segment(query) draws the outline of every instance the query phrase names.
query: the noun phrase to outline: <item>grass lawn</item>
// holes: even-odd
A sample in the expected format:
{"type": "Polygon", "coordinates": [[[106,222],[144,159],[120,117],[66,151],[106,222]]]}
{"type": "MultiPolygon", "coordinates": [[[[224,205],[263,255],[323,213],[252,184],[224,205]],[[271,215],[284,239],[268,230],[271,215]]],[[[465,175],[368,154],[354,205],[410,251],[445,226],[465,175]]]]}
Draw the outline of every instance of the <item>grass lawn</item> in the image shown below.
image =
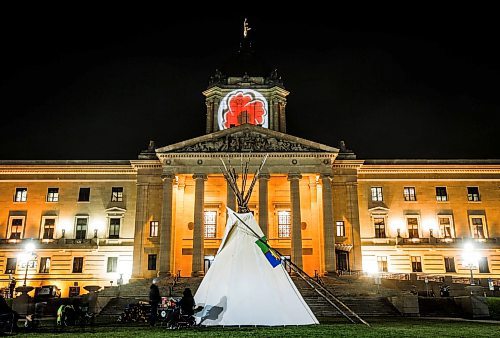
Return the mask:
{"type": "Polygon", "coordinates": [[[151,328],[144,326],[139,327],[107,326],[76,330],[72,328],[65,331],[56,333],[47,331],[38,333],[20,334],[16,337],[49,337],[104,337],[108,338],[119,337],[163,337],[167,336],[174,337],[252,337],[256,338],[265,337],[364,337],[428,337],[432,338],[453,337],[500,337],[500,325],[468,322],[453,322],[441,320],[409,319],[391,319],[385,321],[380,319],[371,322],[372,328],[363,325],[343,324],[323,324],[315,326],[301,327],[277,327],[267,328],[263,327],[255,328],[251,327],[239,328],[203,328],[176,330],[167,330],[161,327],[151,328]]]}

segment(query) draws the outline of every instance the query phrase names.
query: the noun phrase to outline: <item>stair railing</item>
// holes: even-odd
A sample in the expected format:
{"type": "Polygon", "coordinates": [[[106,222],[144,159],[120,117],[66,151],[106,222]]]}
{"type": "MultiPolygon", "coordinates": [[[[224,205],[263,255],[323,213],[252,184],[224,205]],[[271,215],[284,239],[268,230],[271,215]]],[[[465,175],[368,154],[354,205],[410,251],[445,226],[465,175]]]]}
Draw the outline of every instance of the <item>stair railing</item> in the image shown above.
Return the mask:
{"type": "MultiPolygon", "coordinates": [[[[326,288],[319,282],[318,282],[290,260],[291,259],[287,259],[283,261],[289,265],[290,269],[298,276],[303,280],[317,293],[322,297],[331,305],[338,311],[347,319],[352,323],[357,323],[351,318],[354,317],[361,323],[370,327],[369,323],[364,320],[344,303],[339,299],[330,291],[326,288]],[[340,308],[341,306],[344,310],[344,311],[340,308]],[[350,315],[346,314],[349,313],[350,315]]],[[[278,254],[282,257],[277,250],[273,249],[278,254]]]]}

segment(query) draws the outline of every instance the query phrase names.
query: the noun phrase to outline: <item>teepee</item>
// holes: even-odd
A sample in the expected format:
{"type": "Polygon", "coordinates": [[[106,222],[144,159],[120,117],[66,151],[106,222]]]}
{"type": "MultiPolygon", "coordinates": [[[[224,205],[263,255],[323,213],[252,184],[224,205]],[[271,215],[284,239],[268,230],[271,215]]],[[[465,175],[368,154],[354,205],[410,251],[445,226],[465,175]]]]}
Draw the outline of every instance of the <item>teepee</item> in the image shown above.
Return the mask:
{"type": "MultiPolygon", "coordinates": [[[[239,214],[229,208],[225,234],[212,264],[195,295],[195,300],[198,305],[204,306],[203,310],[197,314],[197,322],[202,325],[254,325],[273,326],[318,324],[317,320],[297,289],[274,250],[270,248],[263,233],[251,212],[240,212],[248,211],[247,204],[256,179],[265,161],[265,157],[245,197],[244,191],[244,183],[240,192],[236,183],[236,174],[224,165],[224,173],[237,197],[239,209],[239,214]]],[[[243,182],[246,182],[247,164],[243,173],[243,182]]]]}

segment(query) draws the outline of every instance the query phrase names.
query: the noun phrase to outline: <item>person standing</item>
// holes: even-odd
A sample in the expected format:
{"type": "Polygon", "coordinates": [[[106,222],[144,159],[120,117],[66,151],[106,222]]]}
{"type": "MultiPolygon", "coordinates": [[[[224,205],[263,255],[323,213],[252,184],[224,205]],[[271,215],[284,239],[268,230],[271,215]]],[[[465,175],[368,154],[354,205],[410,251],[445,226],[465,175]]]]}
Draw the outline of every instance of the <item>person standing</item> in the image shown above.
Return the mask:
{"type": "Polygon", "coordinates": [[[149,301],[151,306],[150,321],[150,326],[154,326],[156,322],[158,307],[158,305],[161,300],[159,289],[157,285],[160,279],[156,278],[154,278],[152,283],[150,287],[149,297],[149,301]]]}

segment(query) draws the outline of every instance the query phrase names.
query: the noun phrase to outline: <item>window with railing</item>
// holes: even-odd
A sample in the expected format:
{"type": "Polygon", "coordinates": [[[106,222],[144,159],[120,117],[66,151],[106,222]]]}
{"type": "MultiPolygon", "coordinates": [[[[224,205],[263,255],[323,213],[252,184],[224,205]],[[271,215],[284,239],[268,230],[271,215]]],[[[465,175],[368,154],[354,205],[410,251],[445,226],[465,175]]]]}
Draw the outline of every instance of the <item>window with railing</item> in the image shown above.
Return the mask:
{"type": "Polygon", "coordinates": [[[472,216],[470,217],[471,227],[472,237],[475,238],[482,239],[486,238],[485,225],[485,217],[483,216],[472,216]]]}
{"type": "Polygon", "coordinates": [[[418,218],[416,217],[407,217],[407,225],[409,238],[419,238],[419,229],[418,218]]]}
{"type": "Polygon", "coordinates": [[[110,218],[109,221],[109,238],[111,239],[115,239],[119,238],[120,233],[121,219],[122,218],[118,218],[114,217],[116,218],[110,218]]]}
{"type": "Polygon", "coordinates": [[[375,238],[386,238],[385,221],[385,217],[374,217],[373,220],[375,232],[375,238]]]}
{"type": "Polygon", "coordinates": [[[77,217],[76,219],[75,238],[75,239],[80,240],[82,240],[86,238],[87,232],[88,222],[88,218],[86,217],[77,217]]]}
{"type": "Polygon", "coordinates": [[[291,230],[291,217],[290,211],[285,211],[281,210],[283,211],[278,211],[278,237],[281,238],[290,238],[291,230]]]}
{"type": "Polygon", "coordinates": [[[24,218],[11,217],[10,222],[11,222],[10,229],[10,233],[9,238],[12,239],[21,239],[22,237],[24,225],[24,218]]]}
{"type": "Polygon", "coordinates": [[[55,224],[55,218],[44,218],[43,221],[43,234],[42,239],[52,239],[54,238],[55,224]]]}
{"type": "Polygon", "coordinates": [[[204,234],[205,238],[216,238],[217,213],[217,211],[205,211],[204,214],[204,234]]]}
{"type": "Polygon", "coordinates": [[[441,238],[453,238],[452,220],[451,216],[438,216],[440,234],[441,238]]]}

